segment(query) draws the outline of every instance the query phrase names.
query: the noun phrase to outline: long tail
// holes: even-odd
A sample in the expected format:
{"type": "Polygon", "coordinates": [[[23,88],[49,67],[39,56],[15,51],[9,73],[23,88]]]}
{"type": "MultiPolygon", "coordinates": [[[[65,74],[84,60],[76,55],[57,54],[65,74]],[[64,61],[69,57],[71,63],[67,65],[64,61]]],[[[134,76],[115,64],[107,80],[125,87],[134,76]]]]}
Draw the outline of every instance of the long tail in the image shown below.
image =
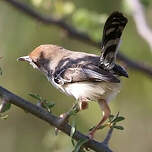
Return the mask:
{"type": "Polygon", "coordinates": [[[104,26],[102,41],[101,45],[102,53],[100,59],[100,66],[105,69],[108,70],[112,69],[114,67],[117,53],[120,43],[120,39],[123,31],[128,21],[129,20],[125,17],[124,17],[122,13],[118,12],[113,12],[108,18],[104,26]]]}

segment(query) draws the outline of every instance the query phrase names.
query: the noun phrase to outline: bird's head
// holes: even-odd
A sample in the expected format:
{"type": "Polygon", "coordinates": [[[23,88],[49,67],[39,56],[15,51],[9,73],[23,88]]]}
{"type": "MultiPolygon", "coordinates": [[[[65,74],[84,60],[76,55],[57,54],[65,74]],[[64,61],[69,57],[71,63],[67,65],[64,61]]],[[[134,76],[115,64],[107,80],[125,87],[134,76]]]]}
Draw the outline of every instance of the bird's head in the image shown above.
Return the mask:
{"type": "Polygon", "coordinates": [[[54,62],[56,62],[57,57],[59,53],[58,53],[61,48],[55,45],[40,45],[40,46],[34,49],[30,54],[26,56],[20,57],[16,60],[21,61],[25,61],[32,65],[33,67],[34,68],[35,68],[43,72],[47,73],[52,69],[50,69],[52,65],[53,68],[54,62]]]}

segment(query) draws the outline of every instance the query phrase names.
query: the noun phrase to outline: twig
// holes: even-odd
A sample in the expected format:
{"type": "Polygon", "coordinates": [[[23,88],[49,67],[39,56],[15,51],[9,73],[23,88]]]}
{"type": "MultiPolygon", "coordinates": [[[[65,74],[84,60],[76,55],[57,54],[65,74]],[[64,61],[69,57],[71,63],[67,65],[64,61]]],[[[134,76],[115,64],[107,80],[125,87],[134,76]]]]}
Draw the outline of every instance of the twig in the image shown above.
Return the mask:
{"type": "Polygon", "coordinates": [[[113,129],[115,128],[111,127],[108,132],[107,135],[102,143],[108,146],[110,140],[113,132],[113,129]]]}
{"type": "MultiPolygon", "coordinates": [[[[114,122],[108,132],[107,135],[102,143],[106,145],[107,146],[108,146],[110,139],[111,139],[114,128],[114,127],[116,124],[116,122],[114,122]]],[[[119,114],[119,111],[115,117],[116,118],[118,118],[119,114]]]]}
{"type": "MultiPolygon", "coordinates": [[[[83,33],[77,30],[73,27],[65,22],[65,21],[60,19],[56,19],[52,17],[47,17],[40,14],[36,11],[31,8],[25,4],[19,1],[13,0],[4,0],[4,1],[9,3],[14,7],[27,15],[43,23],[48,25],[52,24],[61,28],[65,30],[69,36],[78,40],[94,46],[100,48],[100,43],[93,40],[85,33],[83,33]]],[[[119,52],[118,55],[118,59],[124,62],[128,67],[133,69],[144,73],[148,75],[152,78],[152,67],[147,65],[143,65],[143,63],[141,63],[134,61],[126,56],[119,52]]]]}
{"type": "MultiPolygon", "coordinates": [[[[29,112],[35,116],[46,122],[59,129],[66,134],[70,136],[71,128],[71,126],[66,123],[65,124],[60,126],[60,121],[61,119],[44,110],[44,109],[37,106],[29,102],[14,94],[4,88],[0,86],[0,94],[1,98],[7,98],[7,102],[8,101],[12,104],[16,105],[16,106],[21,108],[26,111],[29,112]]],[[[100,143],[94,140],[89,140],[85,145],[85,147],[87,147],[97,152],[112,152],[109,148],[102,143],[100,143]]],[[[81,139],[85,140],[89,138],[87,136],[83,134],[78,131],[76,131],[73,136],[73,138],[77,141],[79,141],[81,139]]]]}
{"type": "Polygon", "coordinates": [[[140,1],[138,0],[128,0],[128,2],[131,7],[133,19],[134,19],[137,29],[138,32],[141,36],[146,41],[150,47],[150,48],[152,52],[152,31],[148,25],[146,19],[143,6],[142,5],[140,1]]]}

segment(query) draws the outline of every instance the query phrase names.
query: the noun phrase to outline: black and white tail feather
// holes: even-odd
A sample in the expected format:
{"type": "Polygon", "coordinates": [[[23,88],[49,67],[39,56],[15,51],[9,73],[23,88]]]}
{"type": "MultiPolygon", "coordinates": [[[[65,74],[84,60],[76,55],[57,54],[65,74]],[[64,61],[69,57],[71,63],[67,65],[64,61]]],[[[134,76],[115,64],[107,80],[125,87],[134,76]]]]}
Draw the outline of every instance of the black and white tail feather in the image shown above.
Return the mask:
{"type": "Polygon", "coordinates": [[[120,45],[121,40],[121,36],[124,29],[128,21],[126,17],[124,17],[122,13],[118,12],[113,12],[108,18],[105,24],[103,32],[101,47],[102,51],[102,54],[101,54],[99,66],[104,69],[110,71],[114,71],[119,74],[120,71],[120,75],[124,75],[124,76],[128,77],[128,75],[124,68],[119,65],[115,64],[116,58],[117,53],[120,45]]]}

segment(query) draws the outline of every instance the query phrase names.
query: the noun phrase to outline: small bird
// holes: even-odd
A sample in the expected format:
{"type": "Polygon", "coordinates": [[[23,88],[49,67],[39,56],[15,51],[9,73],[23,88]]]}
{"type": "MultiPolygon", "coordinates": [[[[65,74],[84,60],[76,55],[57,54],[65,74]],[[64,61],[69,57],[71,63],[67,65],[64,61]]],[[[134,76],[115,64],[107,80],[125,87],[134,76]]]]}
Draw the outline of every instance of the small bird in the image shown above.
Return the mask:
{"type": "MultiPolygon", "coordinates": [[[[97,101],[100,107],[103,112],[103,116],[100,122],[93,128],[89,134],[89,138],[93,138],[96,131],[108,118],[111,112],[108,104],[111,99],[116,96],[120,89],[120,76],[128,77],[126,70],[121,66],[115,63],[120,41],[121,36],[125,26],[128,21],[126,17],[124,17],[122,13],[118,12],[113,12],[108,18],[104,26],[102,42],[101,48],[102,52],[100,57],[96,55],[82,52],[71,51],[59,46],[49,44],[41,45],[33,50],[29,55],[18,58],[19,61],[26,61],[44,74],[52,85],[67,95],[73,96],[77,100],[79,104],[79,110],[83,110],[87,108],[89,101],[97,101]]],[[[64,120],[64,116],[62,113],[61,118],[62,116],[64,120]]]]}

